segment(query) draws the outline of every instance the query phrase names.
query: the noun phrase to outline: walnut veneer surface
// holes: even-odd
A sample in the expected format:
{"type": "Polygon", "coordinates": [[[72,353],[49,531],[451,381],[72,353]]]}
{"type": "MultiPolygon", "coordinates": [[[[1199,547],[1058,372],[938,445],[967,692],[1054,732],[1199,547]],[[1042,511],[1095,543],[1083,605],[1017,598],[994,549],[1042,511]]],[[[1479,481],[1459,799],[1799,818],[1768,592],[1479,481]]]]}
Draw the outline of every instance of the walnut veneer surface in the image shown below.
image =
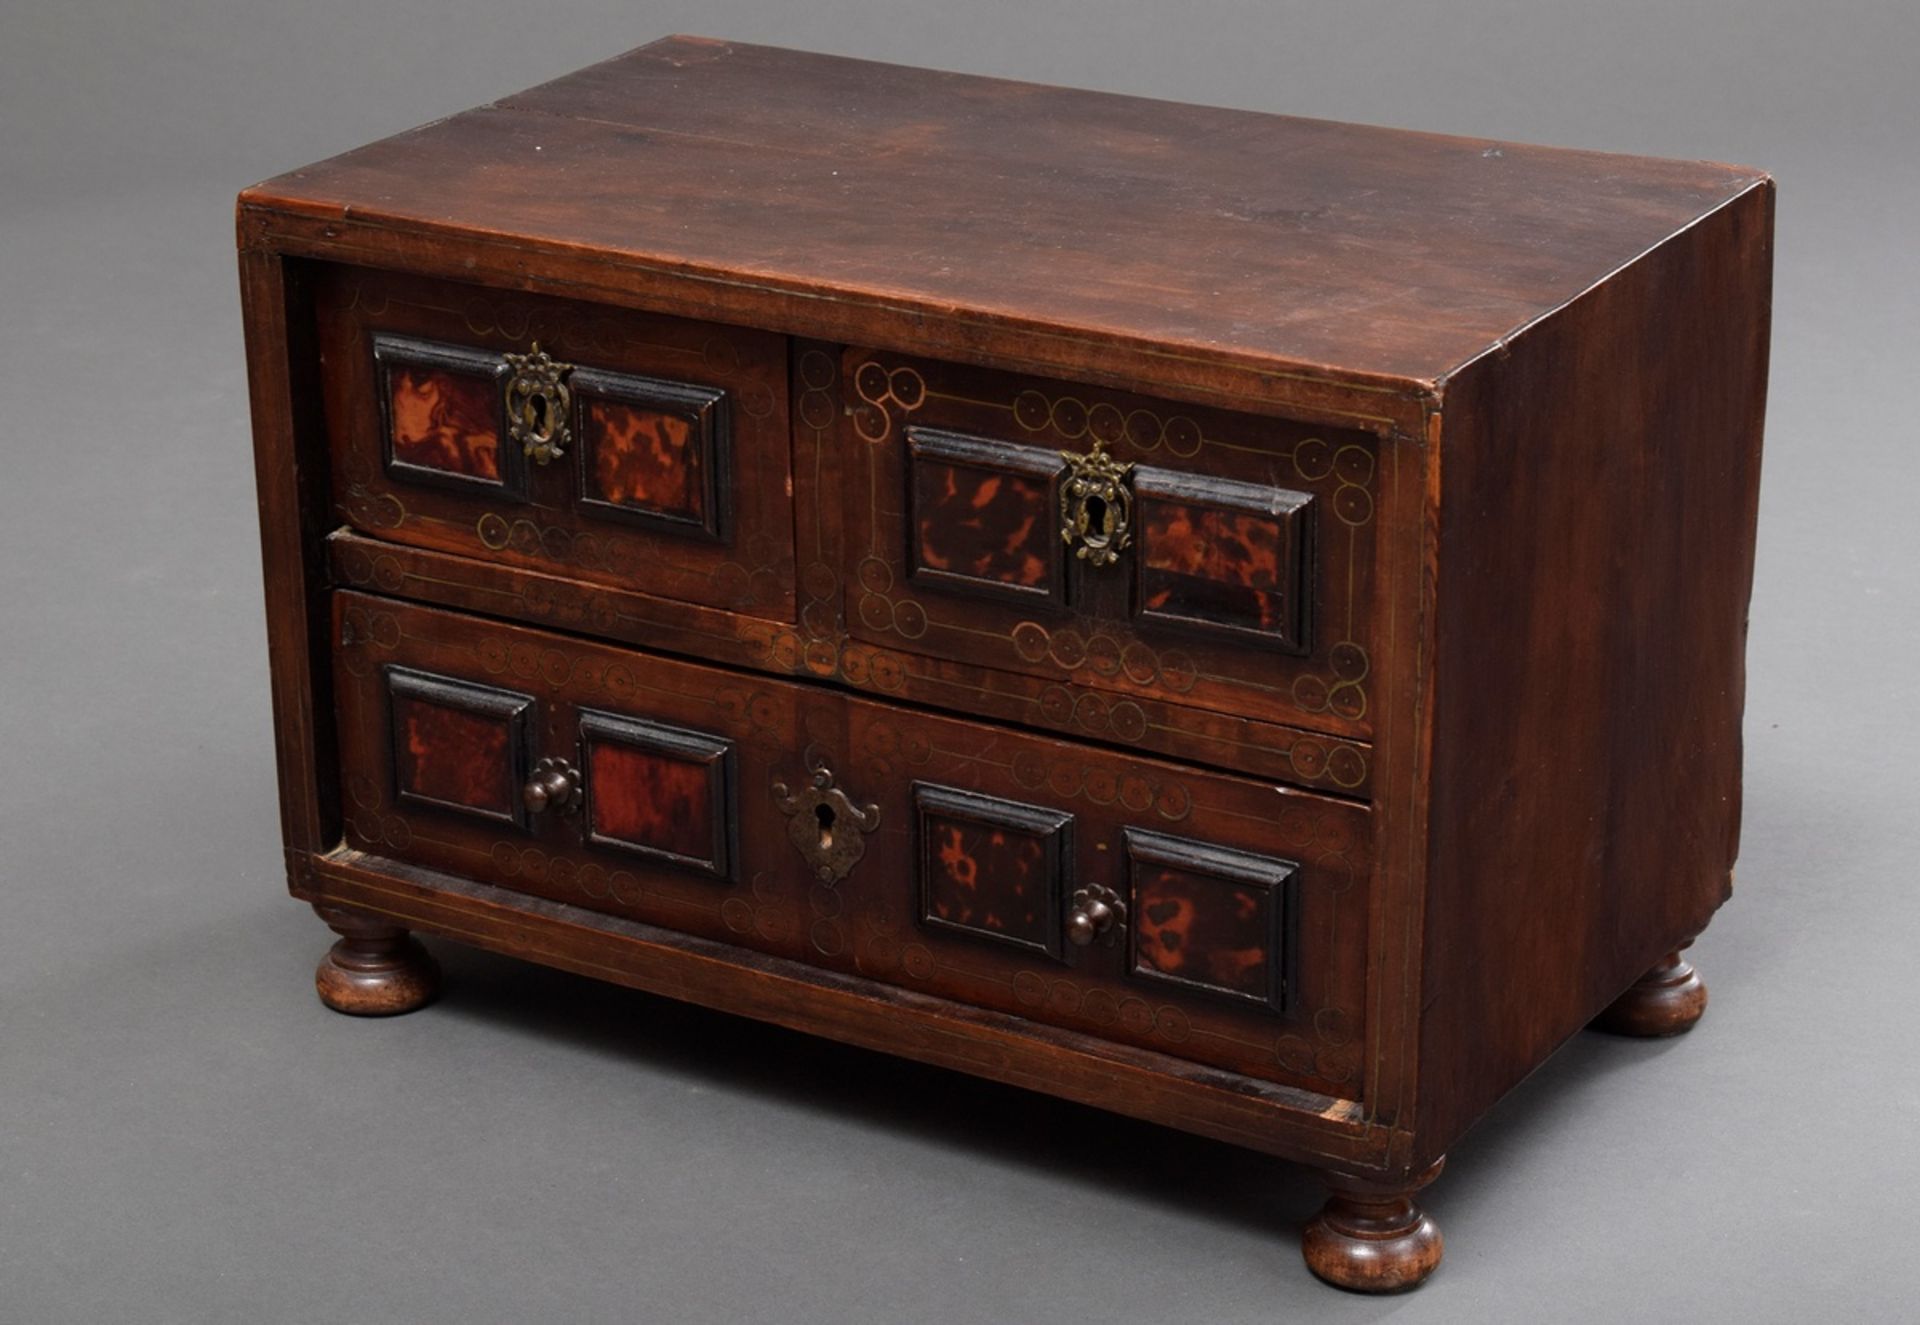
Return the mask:
{"type": "Polygon", "coordinates": [[[238,216],[289,883],[342,935],[318,972],[322,998],[348,1013],[406,1012],[436,992],[418,930],[1102,1106],[1316,1165],[1332,1194],[1302,1242],[1313,1271],[1349,1289],[1408,1288],[1439,1264],[1440,1233],[1414,1200],[1471,1123],[1581,1026],[1670,1035],[1700,1017],[1706,988],[1679,955],[1728,895],[1738,838],[1743,660],[1767,364],[1773,189],[1764,173],[1174,105],[688,38],[675,38],[245,191],[238,216]]]}

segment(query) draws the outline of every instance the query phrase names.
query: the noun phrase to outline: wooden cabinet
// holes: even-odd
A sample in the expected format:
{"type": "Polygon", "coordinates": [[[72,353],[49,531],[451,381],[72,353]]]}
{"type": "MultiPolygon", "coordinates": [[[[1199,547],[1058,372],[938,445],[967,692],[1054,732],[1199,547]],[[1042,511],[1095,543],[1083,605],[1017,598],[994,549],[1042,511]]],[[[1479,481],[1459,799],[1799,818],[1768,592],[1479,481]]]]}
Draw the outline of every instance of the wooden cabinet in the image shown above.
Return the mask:
{"type": "Polygon", "coordinates": [[[245,192],[239,223],[288,882],[341,936],[316,975],[323,1000],[347,1013],[407,1012],[434,994],[433,960],[408,931],[457,940],[1161,1122],[1315,1166],[1332,1193],[1301,1242],[1313,1271],[1350,1289],[1406,1288],[1438,1265],[1440,1235],[1414,1199],[1473,1121],[1584,1025],[1669,1035],[1700,1017],[1706,990],[1680,953],[1728,896],[1739,831],[1739,735],[1770,303],[1772,184],[1762,173],[1181,107],[676,37],[245,192]]]}

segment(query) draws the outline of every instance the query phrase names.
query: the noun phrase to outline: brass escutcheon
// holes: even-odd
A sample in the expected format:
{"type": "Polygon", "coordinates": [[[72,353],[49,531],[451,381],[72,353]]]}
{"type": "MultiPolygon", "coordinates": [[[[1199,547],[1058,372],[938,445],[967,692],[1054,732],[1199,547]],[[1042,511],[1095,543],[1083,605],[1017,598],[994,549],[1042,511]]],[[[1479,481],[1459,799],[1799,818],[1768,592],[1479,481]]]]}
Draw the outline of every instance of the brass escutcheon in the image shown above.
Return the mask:
{"type": "Polygon", "coordinates": [[[808,784],[794,792],[784,781],[773,782],[772,793],[779,810],[789,818],[789,838],[824,884],[833,884],[846,876],[864,855],[865,837],[879,828],[880,810],[876,804],[857,805],[844,791],[835,787],[833,771],[823,764],[813,769],[808,784]]]}
{"type": "Polygon", "coordinates": [[[565,379],[574,366],[551,359],[535,341],[527,354],[508,353],[503,356],[514,372],[506,389],[506,408],[511,438],[522,446],[525,455],[542,466],[563,455],[570,440],[568,421],[572,396],[565,379]]]}
{"type": "Polygon", "coordinates": [[[1096,440],[1093,451],[1084,455],[1064,451],[1060,453],[1070,468],[1069,476],[1061,489],[1061,536],[1077,557],[1095,568],[1113,563],[1131,543],[1132,495],[1126,483],[1134,465],[1120,462],[1105,452],[1101,443],[1096,440]]]}

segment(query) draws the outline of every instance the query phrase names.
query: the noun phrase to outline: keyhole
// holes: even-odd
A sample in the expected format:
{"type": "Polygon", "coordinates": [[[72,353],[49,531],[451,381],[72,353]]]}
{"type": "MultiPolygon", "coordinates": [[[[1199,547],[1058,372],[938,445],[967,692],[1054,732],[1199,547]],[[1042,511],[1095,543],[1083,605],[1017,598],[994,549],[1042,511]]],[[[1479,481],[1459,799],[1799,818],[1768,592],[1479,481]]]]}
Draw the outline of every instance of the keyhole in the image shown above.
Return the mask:
{"type": "Polygon", "coordinates": [[[831,850],[833,843],[833,828],[836,816],[834,810],[828,805],[818,804],[815,812],[819,827],[819,846],[821,850],[831,850]]]}
{"type": "Polygon", "coordinates": [[[1105,542],[1108,536],[1108,505],[1105,499],[1095,494],[1087,498],[1085,504],[1085,516],[1088,542],[1098,545],[1105,542]]]}
{"type": "Polygon", "coordinates": [[[548,425],[549,404],[546,397],[541,394],[533,394],[529,400],[529,412],[532,418],[533,427],[536,432],[544,432],[548,425]]]}

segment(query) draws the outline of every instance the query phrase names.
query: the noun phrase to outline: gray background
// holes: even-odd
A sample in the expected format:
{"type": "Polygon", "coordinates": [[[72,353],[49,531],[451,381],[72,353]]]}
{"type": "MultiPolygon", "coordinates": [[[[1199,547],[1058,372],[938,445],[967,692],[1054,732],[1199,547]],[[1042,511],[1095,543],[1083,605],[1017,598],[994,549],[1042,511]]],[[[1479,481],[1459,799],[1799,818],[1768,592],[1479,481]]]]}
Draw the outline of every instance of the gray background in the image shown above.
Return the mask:
{"type": "Polygon", "coordinates": [[[1888,3],[1100,4],[960,1],[452,4],[411,1],[0,4],[0,1039],[0,1321],[889,1321],[1910,1319],[1917,1098],[1915,598],[1916,93],[1920,6],[1888,3]],[[1761,164],[1780,177],[1775,361],[1752,638],[1746,836],[1736,897],[1695,950],[1715,1001],[1697,1033],[1668,1045],[1581,1036],[1467,1138],[1429,1200],[1449,1239],[1446,1266],[1418,1295],[1381,1302],[1315,1286],[1298,1261],[1296,1224],[1318,1200],[1304,1171],[1092,1112],[442,945],[450,995],[431,1012],[380,1024],[324,1012],[308,982],[326,932],[281,884],[230,207],[251,181],[532,83],[676,30],[1137,93],[1504,138],[1761,164]]]}

